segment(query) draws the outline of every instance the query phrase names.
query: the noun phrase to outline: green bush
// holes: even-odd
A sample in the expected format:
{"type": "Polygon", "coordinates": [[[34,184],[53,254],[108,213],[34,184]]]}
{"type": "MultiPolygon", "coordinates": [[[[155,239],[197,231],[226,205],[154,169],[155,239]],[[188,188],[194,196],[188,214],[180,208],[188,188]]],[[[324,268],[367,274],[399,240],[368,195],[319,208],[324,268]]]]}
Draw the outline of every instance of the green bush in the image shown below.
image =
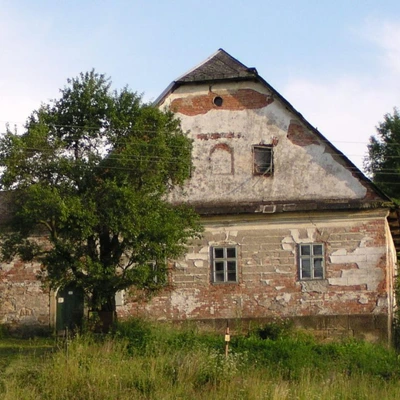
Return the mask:
{"type": "Polygon", "coordinates": [[[255,327],[250,331],[249,335],[255,335],[255,336],[265,340],[266,339],[277,340],[280,338],[286,337],[293,333],[293,321],[288,319],[274,319],[273,321],[263,325],[255,327]]]}

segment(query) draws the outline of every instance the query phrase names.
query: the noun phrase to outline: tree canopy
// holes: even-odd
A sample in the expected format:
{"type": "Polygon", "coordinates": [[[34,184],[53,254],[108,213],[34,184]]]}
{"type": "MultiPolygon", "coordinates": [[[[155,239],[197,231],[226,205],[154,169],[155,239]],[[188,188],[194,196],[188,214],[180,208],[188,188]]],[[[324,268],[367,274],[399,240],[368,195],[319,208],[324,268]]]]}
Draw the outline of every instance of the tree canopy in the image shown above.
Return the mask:
{"type": "Polygon", "coordinates": [[[373,136],[370,138],[370,142],[368,146],[368,156],[365,160],[365,169],[371,176],[374,183],[383,190],[383,192],[398,202],[400,202],[400,187],[399,183],[400,173],[400,115],[398,109],[394,108],[393,114],[388,113],[384,116],[384,120],[376,127],[377,137],[373,136]]]}
{"type": "Polygon", "coordinates": [[[18,256],[25,260],[37,260],[43,264],[43,278],[51,287],[56,288],[72,283],[83,289],[88,296],[92,309],[114,311],[115,292],[134,286],[151,290],[165,283],[168,261],[183,255],[188,240],[199,235],[201,229],[198,217],[192,209],[183,205],[173,205],[167,201],[168,194],[177,185],[182,185],[190,175],[191,161],[191,142],[181,129],[179,121],[169,112],[164,112],[142,101],[141,97],[126,87],[119,91],[112,91],[110,79],[92,70],[68,81],[59,98],[43,105],[29,116],[22,135],[9,129],[0,140],[1,189],[12,194],[12,216],[3,237],[2,252],[3,260],[18,256]]]}

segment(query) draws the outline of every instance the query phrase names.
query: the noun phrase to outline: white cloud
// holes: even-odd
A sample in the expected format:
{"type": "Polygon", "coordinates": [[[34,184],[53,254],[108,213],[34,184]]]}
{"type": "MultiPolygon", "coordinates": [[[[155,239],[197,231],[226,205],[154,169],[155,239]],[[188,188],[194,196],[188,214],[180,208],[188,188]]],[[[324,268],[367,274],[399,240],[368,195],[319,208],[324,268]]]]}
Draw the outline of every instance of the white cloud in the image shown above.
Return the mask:
{"type": "Polygon", "coordinates": [[[364,37],[368,38],[375,47],[377,61],[378,74],[373,74],[365,68],[360,67],[360,74],[352,76],[342,75],[330,81],[324,81],[320,78],[314,79],[295,78],[289,81],[281,92],[303,116],[334,144],[338,148],[361,169],[367,151],[366,146],[370,136],[375,134],[375,127],[382,119],[384,114],[392,111],[394,106],[400,106],[400,24],[396,24],[387,22],[373,28],[374,35],[370,37],[371,29],[370,21],[364,28],[364,37]]]}
{"type": "Polygon", "coordinates": [[[400,24],[397,22],[377,20],[375,19],[369,19],[365,24],[362,32],[367,39],[376,45],[381,52],[381,57],[382,61],[393,74],[400,74],[400,24]]]}

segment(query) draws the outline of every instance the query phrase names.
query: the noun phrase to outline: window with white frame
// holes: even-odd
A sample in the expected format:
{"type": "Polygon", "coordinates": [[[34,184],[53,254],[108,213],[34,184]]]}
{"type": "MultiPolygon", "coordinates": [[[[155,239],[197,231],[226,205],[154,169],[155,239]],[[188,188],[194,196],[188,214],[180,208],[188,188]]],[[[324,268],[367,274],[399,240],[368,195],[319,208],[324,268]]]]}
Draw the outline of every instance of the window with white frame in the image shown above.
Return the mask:
{"type": "Polygon", "coordinates": [[[215,247],[212,247],[212,279],[214,283],[233,283],[237,282],[238,278],[237,267],[237,250],[236,246],[219,246],[215,247]]]}
{"type": "Polygon", "coordinates": [[[253,174],[256,175],[271,176],[273,172],[273,147],[270,145],[257,145],[253,147],[253,174]]]}
{"type": "Polygon", "coordinates": [[[324,279],[324,245],[319,243],[314,244],[299,244],[299,276],[301,280],[314,279],[324,279]]]}

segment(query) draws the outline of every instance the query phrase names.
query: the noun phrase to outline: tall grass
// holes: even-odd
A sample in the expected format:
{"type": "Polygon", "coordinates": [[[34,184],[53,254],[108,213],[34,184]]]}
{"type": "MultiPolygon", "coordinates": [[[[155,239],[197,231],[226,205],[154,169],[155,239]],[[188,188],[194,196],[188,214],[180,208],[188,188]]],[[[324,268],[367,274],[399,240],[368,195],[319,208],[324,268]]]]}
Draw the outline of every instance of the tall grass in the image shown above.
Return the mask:
{"type": "Polygon", "coordinates": [[[137,319],[120,325],[113,335],[102,337],[85,334],[59,346],[52,354],[15,359],[1,374],[0,398],[7,400],[24,399],[90,400],[121,399],[236,399],[280,399],[400,399],[400,372],[399,361],[396,354],[382,347],[351,341],[342,343],[320,344],[303,334],[279,335],[273,339],[263,339],[257,335],[233,337],[228,358],[224,353],[224,336],[213,333],[201,332],[193,325],[178,328],[167,325],[154,325],[137,319]]]}

